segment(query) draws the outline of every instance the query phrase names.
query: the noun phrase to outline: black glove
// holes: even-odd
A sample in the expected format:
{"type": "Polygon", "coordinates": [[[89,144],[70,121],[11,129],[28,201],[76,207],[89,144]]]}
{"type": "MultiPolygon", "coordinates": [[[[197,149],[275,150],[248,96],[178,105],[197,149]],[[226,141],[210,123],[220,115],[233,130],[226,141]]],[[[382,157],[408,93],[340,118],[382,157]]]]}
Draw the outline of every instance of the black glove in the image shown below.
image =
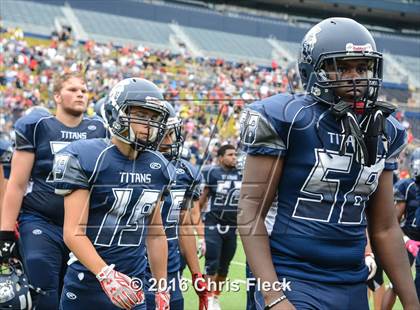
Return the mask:
{"type": "Polygon", "coordinates": [[[15,232],[13,231],[0,231],[0,262],[2,263],[6,263],[10,260],[8,259],[16,255],[16,241],[15,232]]]}

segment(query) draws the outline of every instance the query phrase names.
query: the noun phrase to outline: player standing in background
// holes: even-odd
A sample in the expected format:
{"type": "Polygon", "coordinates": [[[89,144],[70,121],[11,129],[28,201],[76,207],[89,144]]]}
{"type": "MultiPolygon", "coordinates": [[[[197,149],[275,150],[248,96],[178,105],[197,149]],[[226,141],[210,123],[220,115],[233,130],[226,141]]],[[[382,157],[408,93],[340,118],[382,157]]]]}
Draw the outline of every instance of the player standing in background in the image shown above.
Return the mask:
{"type": "MultiPolygon", "coordinates": [[[[181,289],[180,279],[181,253],[186,261],[192,276],[192,285],[199,297],[200,309],[207,309],[207,292],[206,283],[200,269],[197,253],[196,241],[190,213],[192,208],[199,208],[198,204],[198,200],[200,196],[200,190],[201,178],[195,180],[198,173],[194,167],[187,161],[179,157],[183,142],[182,131],[182,120],[178,118],[174,109],[170,103],[165,103],[169,113],[169,117],[166,125],[167,129],[159,149],[174,168],[177,173],[173,176],[174,182],[168,188],[164,195],[164,202],[161,208],[162,220],[168,244],[168,280],[171,297],[170,300],[170,309],[177,310],[184,309],[184,301],[181,289]]],[[[151,309],[155,308],[153,293],[147,290],[146,293],[147,307],[151,309]]],[[[150,270],[147,271],[147,279],[151,278],[150,270]]]]}
{"type": "Polygon", "coordinates": [[[11,173],[3,203],[0,234],[1,260],[7,262],[16,243],[14,230],[18,218],[20,234],[20,249],[26,269],[29,281],[33,285],[41,288],[47,293],[39,296],[37,309],[57,309],[66,263],[68,256],[68,251],[63,241],[62,230],[64,211],[62,197],[54,193],[52,171],[54,154],[73,141],[107,136],[102,122],[84,117],[88,101],[86,83],[83,76],[70,73],[57,78],[54,85],[54,99],[57,105],[56,116],[33,112],[19,119],[15,125],[15,149],[12,160],[11,173]],[[10,245],[5,249],[4,244],[10,245]]]}
{"type": "MultiPolygon", "coordinates": [[[[205,255],[206,251],[206,247],[204,235],[204,225],[201,216],[201,211],[199,201],[192,201],[192,206],[190,210],[190,222],[192,223],[195,234],[198,239],[197,244],[197,250],[198,258],[200,259],[205,255]]],[[[200,180],[193,183],[202,182],[202,173],[199,173],[193,164],[190,163],[191,157],[191,152],[184,144],[181,149],[181,159],[186,161],[192,165],[193,169],[197,171],[198,175],[195,175],[194,178],[200,180]]],[[[180,274],[182,277],[186,264],[185,257],[181,256],[180,269],[180,274]]]]}
{"type": "MultiPolygon", "coordinates": [[[[419,210],[420,204],[419,196],[420,186],[420,148],[416,148],[410,158],[411,177],[407,179],[403,179],[397,182],[394,187],[394,199],[396,204],[398,221],[401,222],[401,227],[404,234],[403,237],[409,260],[410,266],[412,266],[419,252],[420,240],[420,230],[418,226],[417,210],[419,210]]],[[[383,304],[382,309],[392,309],[395,302],[396,295],[391,284],[390,287],[387,289],[383,298],[383,304]]],[[[419,293],[418,285],[416,285],[417,292],[419,293]]],[[[416,274],[416,279],[420,276],[416,274]]]]}
{"type": "Polygon", "coordinates": [[[238,216],[238,225],[248,262],[256,278],[270,286],[260,290],[259,306],[270,309],[368,309],[366,285],[369,270],[365,264],[366,228],[368,226],[371,245],[393,283],[405,309],[419,309],[419,304],[410,274],[400,228],[394,218],[392,170],[397,169],[397,156],[406,143],[406,134],[402,126],[390,115],[394,107],[377,99],[382,77],[382,55],[377,51],[374,39],[365,27],[350,18],[329,18],[312,27],[303,39],[299,61],[299,71],[307,94],[280,94],[249,105],[241,117],[241,137],[248,154],[244,172],[238,216]],[[270,238],[263,220],[277,193],[278,201],[277,211],[270,238]],[[278,282],[291,285],[281,287],[278,282]]]}
{"type": "Polygon", "coordinates": [[[72,259],[66,272],[60,306],[63,309],[82,309],[93,308],[102,310],[119,308],[130,309],[146,309],[143,291],[139,279],[144,283],[144,275],[146,267],[146,249],[154,282],[151,288],[155,292],[156,309],[169,309],[169,294],[166,290],[167,260],[167,244],[161,221],[159,200],[163,190],[169,183],[174,171],[168,161],[156,150],[165,132],[165,125],[168,115],[160,90],[151,82],[138,78],[129,78],[121,81],[112,88],[104,107],[104,114],[112,134],[112,139],[97,139],[86,141],[78,141],[65,148],[55,157],[54,178],[57,192],[65,196],[64,240],[72,253],[72,259]]]}
{"type": "Polygon", "coordinates": [[[205,273],[211,281],[209,289],[212,293],[209,297],[209,309],[220,309],[218,298],[222,290],[223,284],[227,277],[230,263],[234,256],[237,244],[236,227],[236,222],[239,193],[241,186],[241,175],[236,167],[236,150],[233,145],[227,144],[219,148],[217,153],[219,164],[206,169],[203,173],[205,187],[200,198],[200,209],[204,210],[208,198],[208,206],[204,216],[206,249],[205,260],[205,273]]]}

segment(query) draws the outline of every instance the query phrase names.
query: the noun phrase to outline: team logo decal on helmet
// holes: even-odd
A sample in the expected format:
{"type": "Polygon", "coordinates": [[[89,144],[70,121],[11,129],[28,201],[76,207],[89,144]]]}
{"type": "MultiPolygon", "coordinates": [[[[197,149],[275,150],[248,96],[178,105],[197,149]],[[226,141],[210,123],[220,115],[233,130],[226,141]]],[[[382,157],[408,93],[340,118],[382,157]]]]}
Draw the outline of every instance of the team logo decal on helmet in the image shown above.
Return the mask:
{"type": "Polygon", "coordinates": [[[311,64],[313,61],[311,54],[312,56],[312,51],[314,47],[317,42],[317,35],[322,29],[317,25],[316,25],[307,33],[303,40],[302,47],[302,61],[311,64]]]}

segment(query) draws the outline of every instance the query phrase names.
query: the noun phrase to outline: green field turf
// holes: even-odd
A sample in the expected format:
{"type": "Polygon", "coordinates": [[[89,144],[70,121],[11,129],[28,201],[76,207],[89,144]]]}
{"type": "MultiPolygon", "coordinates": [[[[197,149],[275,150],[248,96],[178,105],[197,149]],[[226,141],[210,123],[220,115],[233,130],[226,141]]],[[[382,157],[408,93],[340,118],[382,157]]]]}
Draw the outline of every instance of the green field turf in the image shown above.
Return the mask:
{"type": "MultiPolygon", "coordinates": [[[[238,292],[223,292],[220,298],[221,308],[224,310],[244,310],[246,306],[245,275],[245,256],[240,239],[238,237],[238,245],[237,250],[229,271],[229,277],[231,281],[235,280],[239,280],[240,288],[238,292]]],[[[184,293],[185,303],[185,310],[198,310],[198,298],[190,285],[188,291],[184,293]]],[[[398,310],[403,310],[402,306],[398,300],[396,304],[395,304],[393,309],[398,310]]],[[[190,280],[191,276],[187,268],[183,276],[190,280]]],[[[204,271],[204,257],[199,261],[204,271]]],[[[370,298],[370,308],[373,309],[373,302],[370,298]]],[[[385,277],[386,285],[390,281],[385,277]]]]}

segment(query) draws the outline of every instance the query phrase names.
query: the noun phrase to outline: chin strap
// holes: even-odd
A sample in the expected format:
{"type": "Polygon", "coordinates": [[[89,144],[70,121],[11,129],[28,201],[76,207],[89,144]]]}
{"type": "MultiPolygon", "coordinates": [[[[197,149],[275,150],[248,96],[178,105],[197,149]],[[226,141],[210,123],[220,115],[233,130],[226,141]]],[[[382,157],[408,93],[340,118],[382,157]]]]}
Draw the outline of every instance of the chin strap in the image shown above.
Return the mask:
{"type": "Polygon", "coordinates": [[[354,144],[353,144],[356,161],[361,164],[367,166],[375,165],[378,155],[378,143],[380,139],[384,147],[384,153],[380,156],[384,156],[388,149],[388,141],[386,131],[386,118],[397,108],[393,105],[385,102],[378,101],[371,108],[367,109],[359,122],[354,110],[354,103],[350,103],[341,101],[332,107],[332,112],[341,123],[343,129],[341,133],[345,136],[341,141],[339,154],[344,155],[347,150],[347,144],[349,136],[353,136],[354,144]]]}

